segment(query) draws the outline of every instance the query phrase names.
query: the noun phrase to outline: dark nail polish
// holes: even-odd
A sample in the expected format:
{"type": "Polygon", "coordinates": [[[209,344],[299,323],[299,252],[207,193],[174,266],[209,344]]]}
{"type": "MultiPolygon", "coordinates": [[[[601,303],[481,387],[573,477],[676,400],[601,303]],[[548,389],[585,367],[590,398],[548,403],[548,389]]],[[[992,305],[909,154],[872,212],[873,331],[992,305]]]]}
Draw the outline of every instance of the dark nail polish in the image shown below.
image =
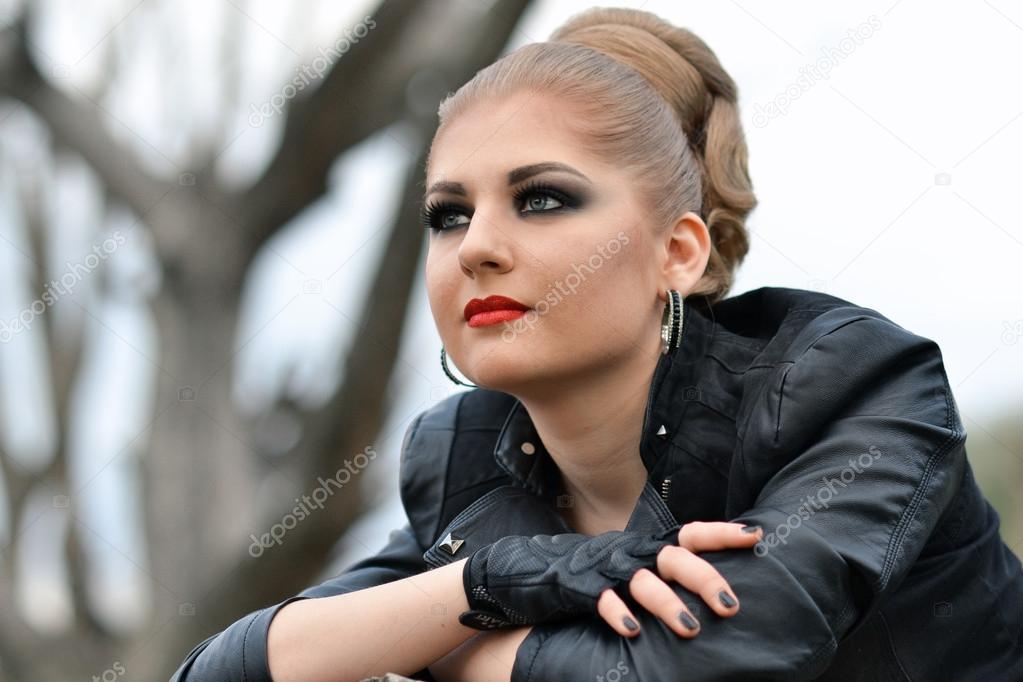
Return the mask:
{"type": "Polygon", "coordinates": [[[718,595],[721,602],[724,606],[730,608],[736,605],[735,599],[725,591],[723,589],[718,595]]]}
{"type": "Polygon", "coordinates": [[[679,611],[679,618],[683,625],[687,628],[691,630],[695,630],[699,628],[699,624],[688,612],[684,611],[679,611]]]}
{"type": "Polygon", "coordinates": [[[638,626],[633,619],[628,616],[623,616],[623,622],[626,628],[631,631],[636,631],[638,628],[638,626]]]}
{"type": "Polygon", "coordinates": [[[749,534],[755,533],[761,529],[761,526],[757,525],[758,526],[746,526],[741,529],[741,532],[749,534]]]}

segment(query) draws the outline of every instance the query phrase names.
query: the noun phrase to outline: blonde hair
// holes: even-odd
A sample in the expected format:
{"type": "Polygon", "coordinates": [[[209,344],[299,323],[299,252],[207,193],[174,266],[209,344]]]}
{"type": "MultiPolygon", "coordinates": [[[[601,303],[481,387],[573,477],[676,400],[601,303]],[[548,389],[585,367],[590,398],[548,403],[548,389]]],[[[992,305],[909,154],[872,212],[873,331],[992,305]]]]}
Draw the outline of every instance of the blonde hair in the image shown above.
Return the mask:
{"type": "Polygon", "coordinates": [[[737,105],[737,87],[712,51],[698,36],[647,11],[618,8],[593,8],[575,15],[553,33],[548,41],[525,45],[486,67],[440,104],[438,133],[445,124],[477,102],[522,91],[555,94],[580,107],[582,115],[570,123],[592,151],[632,174],[656,224],[664,230],[690,209],[700,215],[709,228],[712,247],[708,265],[694,293],[705,294],[711,303],[723,298],[731,287],[736,269],[750,249],[745,219],[757,203],[747,169],[747,150],[737,105]]]}

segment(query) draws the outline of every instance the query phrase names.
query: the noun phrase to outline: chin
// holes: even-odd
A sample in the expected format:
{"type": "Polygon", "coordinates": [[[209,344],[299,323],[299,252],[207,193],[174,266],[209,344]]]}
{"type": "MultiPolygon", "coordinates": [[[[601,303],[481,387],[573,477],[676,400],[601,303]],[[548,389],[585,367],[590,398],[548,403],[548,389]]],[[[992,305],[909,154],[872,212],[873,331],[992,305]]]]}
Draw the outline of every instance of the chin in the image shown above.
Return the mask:
{"type": "Polygon", "coordinates": [[[466,354],[466,369],[472,373],[466,376],[475,384],[497,390],[504,390],[504,386],[515,384],[527,379],[526,373],[532,374],[532,367],[517,349],[512,348],[507,344],[497,341],[497,343],[483,343],[466,354]]]}

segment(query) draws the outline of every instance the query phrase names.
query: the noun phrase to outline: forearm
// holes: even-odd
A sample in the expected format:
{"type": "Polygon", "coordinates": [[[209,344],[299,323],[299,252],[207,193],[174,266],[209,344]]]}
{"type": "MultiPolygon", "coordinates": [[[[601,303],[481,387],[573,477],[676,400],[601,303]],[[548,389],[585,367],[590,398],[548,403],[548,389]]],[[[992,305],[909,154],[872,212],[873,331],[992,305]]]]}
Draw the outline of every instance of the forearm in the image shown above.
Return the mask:
{"type": "Polygon", "coordinates": [[[382,585],[341,595],[296,601],[281,609],[271,623],[268,635],[268,658],[271,675],[276,682],[287,682],[291,680],[357,681],[369,676],[392,672],[408,675],[423,669],[478,632],[459,623],[457,616],[468,608],[461,577],[465,559],[433,570],[382,585]]]}
{"type": "Polygon", "coordinates": [[[510,680],[518,648],[531,630],[531,625],[518,628],[480,632],[430,666],[429,671],[440,682],[476,682],[481,679],[490,682],[506,682],[510,680]]]}

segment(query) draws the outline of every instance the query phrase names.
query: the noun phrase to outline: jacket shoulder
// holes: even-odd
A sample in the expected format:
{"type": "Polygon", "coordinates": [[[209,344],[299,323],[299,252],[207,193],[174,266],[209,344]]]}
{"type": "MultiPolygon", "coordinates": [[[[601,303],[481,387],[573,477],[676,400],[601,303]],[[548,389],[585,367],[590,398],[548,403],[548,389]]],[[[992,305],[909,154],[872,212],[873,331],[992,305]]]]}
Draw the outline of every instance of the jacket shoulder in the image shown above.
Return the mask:
{"type": "MultiPolygon", "coordinates": [[[[940,360],[940,349],[935,341],[905,328],[878,310],[824,293],[802,290],[788,290],[789,296],[800,305],[791,309],[787,319],[790,329],[784,360],[795,362],[812,350],[819,349],[826,336],[833,346],[852,353],[874,355],[879,361],[887,355],[898,354],[905,360],[912,360],[904,355],[913,349],[930,351],[931,358],[936,355],[940,360]],[[864,347],[864,342],[877,344],[864,347]]],[[[916,355],[924,361],[926,353],[916,355]]]]}
{"type": "Polygon", "coordinates": [[[783,446],[785,425],[802,424],[799,433],[817,433],[840,414],[900,407],[906,417],[912,414],[928,422],[959,429],[957,409],[949,387],[940,348],[935,341],[903,327],[876,309],[821,292],[766,286],[720,302],[715,312],[719,326],[746,327],[740,331],[747,339],[757,336],[759,352],[749,362],[752,369],[743,375],[743,397],[738,419],[742,439],[747,445],[769,450],[783,446]]]}
{"type": "Polygon", "coordinates": [[[867,426],[883,421],[894,439],[911,422],[918,433],[928,435],[930,449],[944,452],[965,440],[965,432],[947,376],[939,344],[900,325],[876,310],[824,295],[805,316],[797,312],[785,319],[786,331],[775,338],[770,360],[759,365],[765,368],[743,408],[742,459],[749,492],[754,493],[781,467],[789,464],[797,454],[825,440],[847,438],[850,452],[856,449],[850,444],[867,438],[867,426]]]}
{"type": "Polygon", "coordinates": [[[756,343],[761,350],[754,363],[759,366],[792,362],[826,336],[851,323],[863,320],[872,320],[872,327],[887,334],[893,339],[900,338],[906,342],[911,338],[931,341],[911,333],[877,310],[827,293],[803,289],[780,287],[761,287],[721,301],[713,309],[714,322],[723,329],[756,343]]]}
{"type": "Polygon", "coordinates": [[[407,428],[401,447],[399,480],[402,503],[417,539],[423,546],[429,547],[436,541],[438,533],[462,510],[486,492],[510,481],[509,476],[495,460],[494,451],[498,436],[516,399],[508,394],[483,388],[475,388],[448,396],[418,414],[407,428]]]}

